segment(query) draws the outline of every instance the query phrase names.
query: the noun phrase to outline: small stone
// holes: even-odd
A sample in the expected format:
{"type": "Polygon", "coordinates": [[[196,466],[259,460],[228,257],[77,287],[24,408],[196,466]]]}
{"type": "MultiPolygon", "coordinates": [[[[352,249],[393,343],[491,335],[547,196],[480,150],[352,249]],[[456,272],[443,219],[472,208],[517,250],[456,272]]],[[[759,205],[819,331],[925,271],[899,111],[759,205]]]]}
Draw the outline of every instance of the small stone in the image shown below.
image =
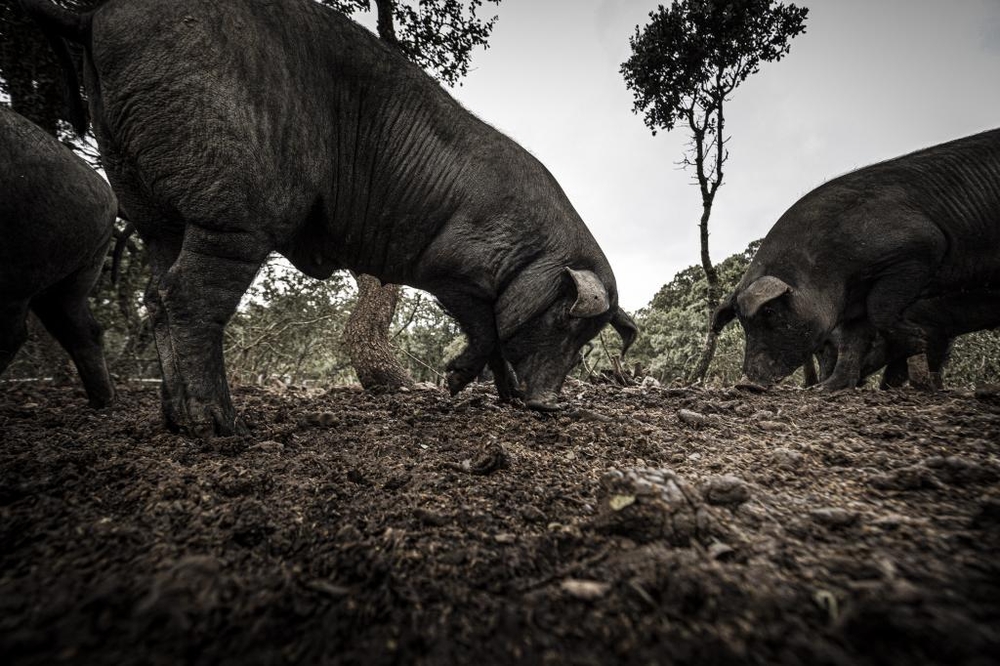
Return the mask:
{"type": "Polygon", "coordinates": [[[872,526],[885,530],[891,531],[897,529],[906,522],[906,518],[898,514],[891,514],[879,518],[872,522],[872,526]]]}
{"type": "Polygon", "coordinates": [[[258,451],[270,453],[280,453],[284,451],[284,444],[273,440],[266,440],[252,445],[249,448],[250,451],[258,451]]]}
{"type": "Polygon", "coordinates": [[[300,425],[304,425],[324,427],[329,427],[334,425],[338,422],[336,416],[333,412],[327,411],[322,412],[308,412],[303,415],[300,420],[300,425]]]}
{"type": "Polygon", "coordinates": [[[704,489],[705,500],[711,504],[720,505],[726,505],[741,504],[750,498],[750,489],[744,480],[734,476],[716,476],[708,479],[704,489]]]}
{"type": "Polygon", "coordinates": [[[502,533],[494,535],[494,539],[497,543],[504,544],[511,544],[516,542],[516,535],[509,533],[502,533]]]}
{"type": "Polygon", "coordinates": [[[787,424],[776,421],[762,420],[757,423],[759,428],[767,432],[779,432],[788,430],[787,424]]]}
{"type": "Polygon", "coordinates": [[[414,508],[414,517],[418,519],[423,524],[437,527],[445,525],[450,521],[449,517],[445,514],[433,511],[422,507],[414,508]]]}
{"type": "Polygon", "coordinates": [[[710,559],[717,560],[723,560],[730,559],[735,553],[735,549],[728,545],[719,541],[715,541],[708,547],[707,551],[710,559]]]}
{"type": "Polygon", "coordinates": [[[351,592],[348,588],[338,585],[326,580],[318,579],[308,582],[307,586],[316,591],[324,594],[332,598],[341,598],[346,596],[351,592]]]}
{"type": "Polygon", "coordinates": [[[815,522],[828,528],[834,529],[849,526],[858,520],[858,513],[839,508],[830,507],[811,510],[809,513],[810,518],[815,522]]]}
{"type": "Polygon", "coordinates": [[[700,426],[705,424],[709,421],[706,416],[700,413],[686,409],[682,409],[677,412],[677,415],[680,421],[688,425],[700,426]]]}
{"type": "Polygon", "coordinates": [[[560,586],[562,590],[571,596],[583,600],[592,601],[601,598],[607,594],[611,587],[610,584],[598,581],[575,579],[567,579],[562,582],[560,586]]]}
{"type": "Polygon", "coordinates": [[[643,378],[640,386],[645,389],[652,388],[657,388],[661,385],[659,381],[653,377],[648,376],[643,378]]]}
{"type": "Polygon", "coordinates": [[[887,531],[892,531],[897,529],[902,526],[912,522],[909,518],[900,514],[893,514],[895,513],[882,516],[871,521],[871,526],[887,531]]]}
{"type": "Polygon", "coordinates": [[[543,522],[546,518],[546,514],[535,506],[527,506],[522,509],[521,516],[526,522],[538,523],[543,522]]]}
{"type": "Polygon", "coordinates": [[[884,474],[873,475],[869,479],[869,483],[875,488],[882,490],[913,490],[938,487],[940,485],[929,469],[921,465],[914,465],[893,470],[884,474]]]}
{"type": "Polygon", "coordinates": [[[620,494],[612,496],[609,500],[609,508],[613,511],[620,511],[636,502],[636,495],[624,495],[620,494]]]}
{"type": "Polygon", "coordinates": [[[783,447],[775,448],[771,453],[772,460],[778,468],[788,470],[794,470],[802,467],[805,459],[802,453],[783,447]]]}
{"type": "Polygon", "coordinates": [[[461,466],[463,470],[475,475],[487,475],[504,468],[508,467],[510,463],[509,457],[503,445],[494,440],[486,443],[475,457],[462,461],[461,466]]]}

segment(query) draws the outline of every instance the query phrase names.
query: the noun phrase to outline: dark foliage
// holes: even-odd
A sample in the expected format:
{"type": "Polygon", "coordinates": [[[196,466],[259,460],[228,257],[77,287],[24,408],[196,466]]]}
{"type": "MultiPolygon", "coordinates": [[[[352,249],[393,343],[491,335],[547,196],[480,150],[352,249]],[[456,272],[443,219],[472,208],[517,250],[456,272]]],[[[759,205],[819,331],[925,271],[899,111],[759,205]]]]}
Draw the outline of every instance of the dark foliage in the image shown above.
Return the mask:
{"type": "Polygon", "coordinates": [[[650,23],[630,39],[633,55],[620,67],[627,86],[635,95],[633,112],[643,113],[646,124],[655,133],[660,129],[672,130],[678,121],[690,122],[699,111],[708,116],[747,78],[758,71],[762,62],[777,62],[789,52],[791,39],[804,31],[808,9],[767,0],[674,0],[669,10],[661,6],[650,14],[650,23]]]}
{"type": "MultiPolygon", "coordinates": [[[[376,0],[380,17],[380,36],[394,42],[409,59],[448,85],[454,86],[467,74],[473,51],[476,47],[488,48],[488,40],[498,16],[485,19],[479,15],[483,0],[419,0],[407,2],[396,0],[376,0]],[[393,37],[387,37],[382,28],[382,12],[391,11],[394,26],[393,37]]],[[[335,8],[350,16],[359,11],[371,11],[371,0],[319,0],[324,4],[335,8]]],[[[501,0],[485,0],[498,6],[501,0]]]]}

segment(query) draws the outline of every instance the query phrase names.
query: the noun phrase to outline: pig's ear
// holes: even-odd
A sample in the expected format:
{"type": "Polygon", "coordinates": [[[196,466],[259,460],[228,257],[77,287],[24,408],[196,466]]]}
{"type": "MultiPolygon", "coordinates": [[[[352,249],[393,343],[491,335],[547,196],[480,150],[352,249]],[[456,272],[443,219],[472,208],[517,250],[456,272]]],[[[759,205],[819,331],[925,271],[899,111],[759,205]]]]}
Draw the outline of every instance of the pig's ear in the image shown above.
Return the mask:
{"type": "Polygon", "coordinates": [[[735,293],[727,297],[718,307],[713,314],[711,322],[711,331],[717,334],[720,333],[725,326],[736,317],[735,300],[735,293]]]}
{"type": "Polygon", "coordinates": [[[737,298],[737,306],[744,317],[753,317],[765,303],[769,302],[793,291],[792,287],[779,278],[767,275],[753,281],[737,298]]]}
{"type": "Polygon", "coordinates": [[[621,356],[624,357],[629,348],[637,337],[639,329],[633,319],[619,306],[618,306],[610,322],[622,339],[623,344],[621,356]]]}
{"type": "Polygon", "coordinates": [[[603,314],[609,310],[610,304],[606,288],[596,274],[588,270],[582,270],[578,271],[567,267],[566,271],[573,280],[576,290],[576,299],[569,311],[571,316],[581,318],[589,318],[603,314]]]}

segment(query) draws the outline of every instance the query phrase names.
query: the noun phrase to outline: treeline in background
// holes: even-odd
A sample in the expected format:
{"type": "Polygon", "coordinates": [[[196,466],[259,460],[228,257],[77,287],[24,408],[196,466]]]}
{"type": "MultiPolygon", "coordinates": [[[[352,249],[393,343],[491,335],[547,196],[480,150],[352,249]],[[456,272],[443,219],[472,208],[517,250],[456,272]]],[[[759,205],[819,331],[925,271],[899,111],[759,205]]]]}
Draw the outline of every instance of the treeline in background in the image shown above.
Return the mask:
{"type": "MultiPolygon", "coordinates": [[[[328,387],[358,382],[342,340],[343,329],[356,301],[356,285],[347,273],[339,273],[324,281],[312,279],[293,269],[279,257],[272,257],[261,271],[226,331],[226,363],[233,384],[258,385],[276,382],[328,387]]],[[[609,328],[582,350],[583,359],[572,375],[582,381],[632,383],[650,376],[662,384],[684,385],[699,359],[706,334],[707,318],[705,308],[707,283],[701,266],[692,266],[677,273],[644,307],[633,314],[642,332],[626,358],[620,360],[619,338],[609,328]]],[[[111,371],[118,381],[159,379],[157,357],[142,301],[148,275],[140,240],[132,236],[122,254],[116,285],[111,280],[111,256],[94,295],[94,312],[105,328],[104,343],[111,371]]],[[[391,348],[402,366],[415,381],[444,386],[444,365],[463,348],[464,339],[457,325],[427,293],[405,288],[400,295],[390,332],[391,348]]],[[[1000,329],[965,335],[955,342],[945,374],[946,386],[956,389],[1000,381],[1000,329]]],[[[4,379],[52,378],[72,382],[76,378],[69,358],[33,317],[29,323],[30,338],[8,370],[4,379]]],[[[724,329],[705,382],[711,384],[732,384],[740,378],[743,355],[743,331],[737,323],[724,329]]],[[[732,290],[742,276],[761,241],[754,241],[741,253],[730,256],[717,265],[723,294],[732,290]]],[[[787,382],[802,383],[800,371],[787,382]]]]}

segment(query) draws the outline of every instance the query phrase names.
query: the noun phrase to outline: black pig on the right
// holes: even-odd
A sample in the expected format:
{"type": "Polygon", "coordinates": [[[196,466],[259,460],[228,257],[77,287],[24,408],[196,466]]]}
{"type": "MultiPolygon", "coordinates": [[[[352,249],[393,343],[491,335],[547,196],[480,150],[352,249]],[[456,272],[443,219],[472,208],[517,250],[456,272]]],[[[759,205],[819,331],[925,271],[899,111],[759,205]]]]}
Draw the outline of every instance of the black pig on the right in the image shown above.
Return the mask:
{"type": "Polygon", "coordinates": [[[771,229],[739,284],[716,311],[712,326],[717,333],[731,320],[738,317],[746,333],[745,379],[761,385],[769,385],[789,375],[827,342],[835,344],[837,364],[821,386],[831,390],[856,386],[877,333],[890,347],[905,348],[910,355],[925,353],[933,335],[949,337],[1000,325],[1000,128],[931,147],[854,171],[823,184],[795,203],[771,229]]]}

